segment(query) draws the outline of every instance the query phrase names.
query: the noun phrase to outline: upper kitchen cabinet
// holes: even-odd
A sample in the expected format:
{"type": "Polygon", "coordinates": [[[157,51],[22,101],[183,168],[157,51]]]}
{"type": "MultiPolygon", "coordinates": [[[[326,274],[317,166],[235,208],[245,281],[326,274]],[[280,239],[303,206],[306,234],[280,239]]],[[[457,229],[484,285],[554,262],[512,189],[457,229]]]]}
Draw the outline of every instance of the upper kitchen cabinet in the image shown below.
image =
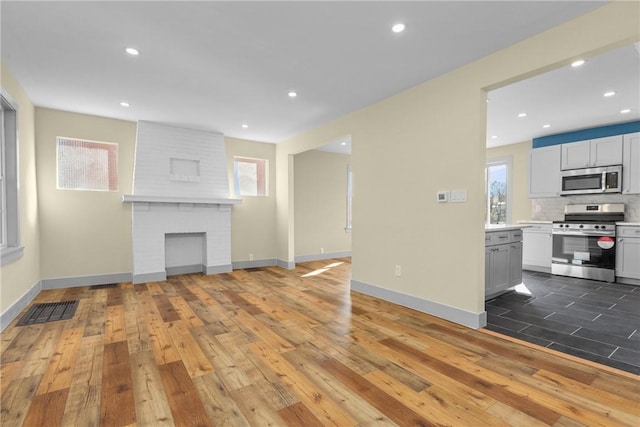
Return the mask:
{"type": "Polygon", "coordinates": [[[554,145],[546,147],[537,148],[530,151],[528,160],[529,166],[529,185],[528,196],[531,198],[556,197],[559,195],[561,188],[560,168],[561,156],[561,145],[554,145]]]}
{"type": "Polygon", "coordinates": [[[584,141],[562,144],[561,169],[565,170],[594,167],[616,165],[622,164],[623,152],[623,140],[622,135],[617,135],[613,136],[584,141]]]}
{"type": "Polygon", "coordinates": [[[640,132],[628,134],[623,136],[623,167],[622,174],[623,194],[640,194],[640,132]]]}

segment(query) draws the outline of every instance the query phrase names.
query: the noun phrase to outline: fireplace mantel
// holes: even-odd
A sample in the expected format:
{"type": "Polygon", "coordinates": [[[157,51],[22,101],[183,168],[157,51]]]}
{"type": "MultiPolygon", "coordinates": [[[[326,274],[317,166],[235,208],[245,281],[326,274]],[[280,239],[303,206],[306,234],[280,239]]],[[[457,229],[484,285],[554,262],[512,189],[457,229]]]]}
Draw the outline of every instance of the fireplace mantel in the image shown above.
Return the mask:
{"type": "Polygon", "coordinates": [[[206,205],[234,205],[242,203],[242,199],[222,198],[205,198],[183,197],[164,196],[146,195],[123,195],[122,198],[123,203],[165,203],[187,204],[206,205]]]}

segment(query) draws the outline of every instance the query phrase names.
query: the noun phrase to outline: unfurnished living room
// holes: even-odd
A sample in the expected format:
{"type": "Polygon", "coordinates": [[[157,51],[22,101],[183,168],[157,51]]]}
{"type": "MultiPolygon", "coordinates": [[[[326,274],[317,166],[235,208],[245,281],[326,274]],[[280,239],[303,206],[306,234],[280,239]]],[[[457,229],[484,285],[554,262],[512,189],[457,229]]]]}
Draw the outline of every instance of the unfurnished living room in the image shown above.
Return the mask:
{"type": "MultiPolygon", "coordinates": [[[[320,1],[1,1],[0,99],[2,106],[0,266],[0,425],[5,426],[638,426],[640,417],[640,305],[640,238],[640,180],[633,178],[640,169],[640,3],[636,1],[320,1]],[[530,191],[533,141],[589,128],[607,131],[608,147],[620,147],[622,187],[616,194],[537,196],[530,191]],[[624,213],[613,226],[627,233],[584,249],[572,235],[573,271],[605,255],[617,261],[614,280],[563,276],[522,262],[532,247],[526,230],[552,226],[565,204],[583,206],[591,213],[604,203],[624,213]],[[501,90],[544,77],[554,90],[524,90],[504,104],[501,90]],[[583,84],[610,55],[629,59],[608,82],[603,73],[583,84]],[[493,259],[504,259],[506,286],[497,293],[487,289],[501,264],[493,259]],[[504,167],[504,188],[493,184],[493,167],[504,167]],[[561,343],[551,325],[565,326],[571,338],[561,343]],[[551,105],[573,99],[580,105],[560,112],[551,105]],[[598,95],[591,106],[580,97],[593,89],[598,95]],[[591,309],[605,312],[590,319],[591,309]]],[[[560,156],[544,175],[560,174],[560,156]]]]}

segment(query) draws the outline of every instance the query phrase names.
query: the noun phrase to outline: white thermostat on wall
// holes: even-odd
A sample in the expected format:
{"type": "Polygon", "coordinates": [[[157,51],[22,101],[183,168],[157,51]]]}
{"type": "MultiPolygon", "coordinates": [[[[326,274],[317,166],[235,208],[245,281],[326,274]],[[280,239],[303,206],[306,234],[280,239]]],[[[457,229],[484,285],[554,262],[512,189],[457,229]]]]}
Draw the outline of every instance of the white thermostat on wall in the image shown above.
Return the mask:
{"type": "Polygon", "coordinates": [[[445,203],[449,201],[449,191],[438,191],[437,194],[437,202],[441,203],[445,203]]]}

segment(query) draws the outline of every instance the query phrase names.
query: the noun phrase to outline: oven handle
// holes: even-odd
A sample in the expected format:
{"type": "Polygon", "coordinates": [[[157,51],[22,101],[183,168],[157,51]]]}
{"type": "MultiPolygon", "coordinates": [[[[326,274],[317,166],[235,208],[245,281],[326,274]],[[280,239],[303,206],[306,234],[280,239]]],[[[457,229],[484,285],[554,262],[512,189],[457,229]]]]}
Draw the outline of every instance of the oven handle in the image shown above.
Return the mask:
{"type": "Polygon", "coordinates": [[[601,232],[597,231],[560,231],[552,230],[552,235],[562,235],[585,236],[606,236],[615,237],[615,231],[605,231],[601,232]]]}

